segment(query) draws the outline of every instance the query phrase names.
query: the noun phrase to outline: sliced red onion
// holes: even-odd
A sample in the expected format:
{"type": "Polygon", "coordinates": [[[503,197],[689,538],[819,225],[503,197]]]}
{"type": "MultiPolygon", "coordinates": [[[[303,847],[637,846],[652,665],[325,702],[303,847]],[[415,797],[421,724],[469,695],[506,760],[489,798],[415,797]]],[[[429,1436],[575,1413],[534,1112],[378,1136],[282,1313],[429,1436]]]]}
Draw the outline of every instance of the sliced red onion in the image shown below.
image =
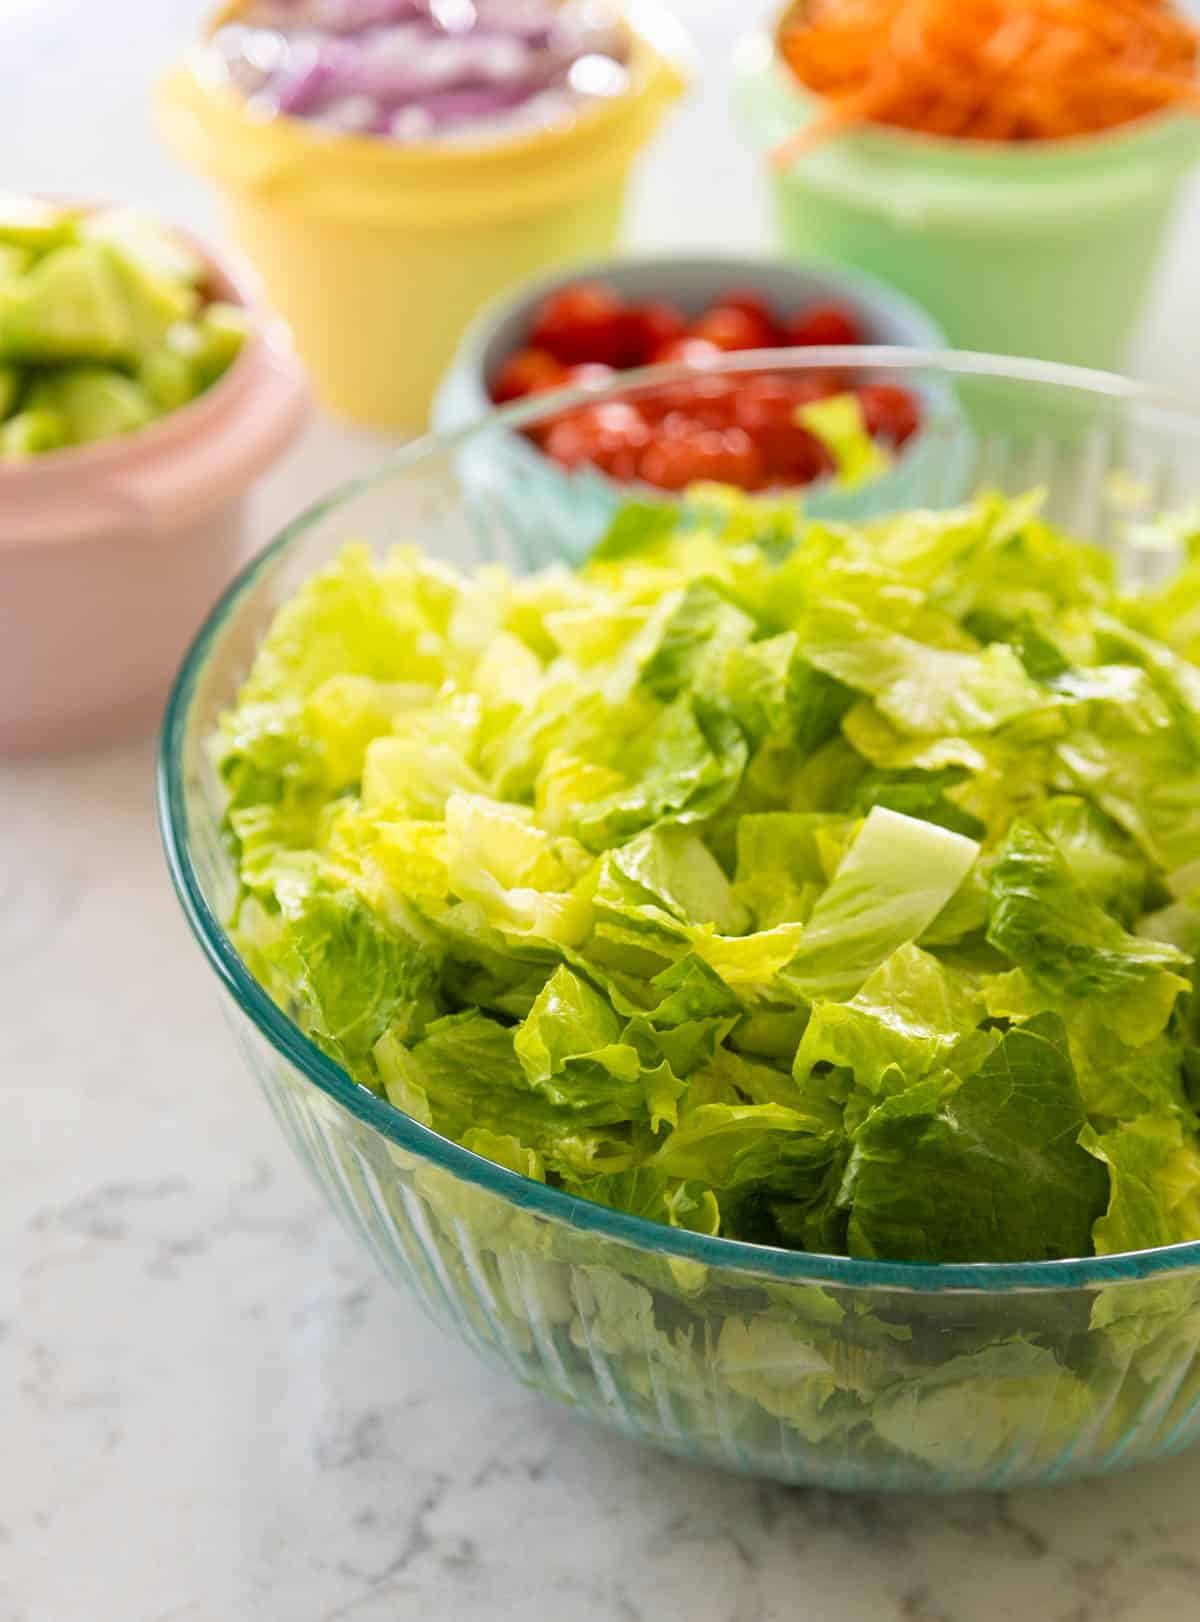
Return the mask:
{"type": "Polygon", "coordinates": [[[325,100],[341,91],[345,84],[345,75],[353,62],[337,41],[326,39],[314,48],[295,53],[299,60],[293,65],[290,61],[281,80],[275,82],[275,99],[280,111],[291,116],[299,116],[318,111],[325,100]]]}
{"type": "Polygon", "coordinates": [[[528,99],[527,87],[520,86],[480,85],[442,91],[423,98],[421,108],[429,117],[435,127],[463,124],[495,116],[509,111],[528,99]]]}
{"type": "Polygon", "coordinates": [[[269,117],[272,110],[317,122],[332,130],[363,130],[410,142],[451,136],[455,130],[487,125],[488,136],[563,121],[589,101],[621,94],[627,87],[626,44],[613,12],[595,0],[399,0],[259,0],[252,10],[214,35],[212,55],[226,81],[236,84],[269,117]]]}
{"type": "Polygon", "coordinates": [[[312,7],[316,14],[310,26],[341,35],[353,34],[377,26],[400,23],[417,19],[425,15],[425,8],[416,0],[316,0],[312,7]]]}

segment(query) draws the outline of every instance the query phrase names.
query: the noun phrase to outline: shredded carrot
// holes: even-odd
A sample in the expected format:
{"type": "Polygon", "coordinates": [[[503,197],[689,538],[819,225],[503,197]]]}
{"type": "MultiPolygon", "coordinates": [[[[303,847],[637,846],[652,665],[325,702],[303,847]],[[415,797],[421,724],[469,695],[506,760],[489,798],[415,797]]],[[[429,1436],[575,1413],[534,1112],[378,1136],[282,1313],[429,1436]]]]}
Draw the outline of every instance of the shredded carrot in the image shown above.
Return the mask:
{"type": "Polygon", "coordinates": [[[842,132],[866,123],[878,123],[945,137],[1009,142],[1046,141],[1101,132],[1166,110],[1200,115],[1200,32],[1177,12],[1171,0],[797,0],[779,27],[779,49],[797,78],[826,102],[816,119],[774,151],[772,161],[782,167],[842,132]]]}

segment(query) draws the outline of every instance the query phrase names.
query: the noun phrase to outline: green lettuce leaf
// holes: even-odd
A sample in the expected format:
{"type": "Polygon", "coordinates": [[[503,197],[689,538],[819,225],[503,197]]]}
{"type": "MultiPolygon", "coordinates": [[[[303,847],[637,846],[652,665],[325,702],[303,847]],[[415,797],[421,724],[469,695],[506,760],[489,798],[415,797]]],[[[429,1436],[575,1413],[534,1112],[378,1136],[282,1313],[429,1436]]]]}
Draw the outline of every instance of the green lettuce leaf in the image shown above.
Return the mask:
{"type": "Polygon", "coordinates": [[[1092,1226],[1108,1200],[1108,1182],[1103,1168],[1076,1142],[1086,1122],[1061,1020],[1046,1014],[1008,1033],[975,1073],[962,1082],[943,1074],[885,1099],[869,1114],[856,1134],[841,1200],[849,1207],[848,1243],[851,1255],[931,1262],[1041,1260],[1084,1255],[1090,1250],[1092,1226]]]}
{"type": "Polygon", "coordinates": [[[1101,1134],[1089,1125],[1080,1136],[1081,1145],[1108,1168],[1112,1189],[1107,1211],[1096,1222],[1094,1232],[1096,1254],[1104,1255],[1169,1245],[1192,1239],[1200,1229],[1200,1152],[1191,1133],[1177,1120],[1144,1115],[1101,1134]]]}
{"type": "Polygon", "coordinates": [[[284,890],[277,927],[252,944],[258,960],[269,967],[276,996],[295,1011],[302,1026],[329,1054],[351,1072],[368,1061],[375,1043],[401,1012],[434,992],[438,968],[437,959],[408,935],[388,927],[349,891],[329,891],[319,882],[302,881],[284,890]]]}
{"type": "Polygon", "coordinates": [[[897,1070],[910,1083],[951,1064],[954,1049],[978,1026],[985,1010],[982,998],[963,978],[911,943],[897,949],[867,980],[849,1002],[817,1001],[795,1057],[795,1076],[803,1086],[818,1065],[828,1065],[849,1071],[860,1088],[877,1095],[889,1070],[897,1070]]]}
{"type": "Polygon", "coordinates": [[[979,853],[978,843],[945,829],[877,807],[869,814],[826,891],[820,896],[804,927],[800,948],[780,979],[787,988],[807,998],[849,999],[896,949],[920,937],[959,888],[979,853]]]}
{"type": "Polygon", "coordinates": [[[992,869],[988,941],[1024,970],[1034,985],[1055,995],[1076,1000],[1095,999],[1095,1016],[1111,1027],[1122,1040],[1133,1045],[1152,1040],[1164,1027],[1180,992],[1189,988],[1179,972],[1189,960],[1172,946],[1130,935],[1073,879],[1067,861],[1044,835],[1028,823],[1015,823],[992,869]]]}

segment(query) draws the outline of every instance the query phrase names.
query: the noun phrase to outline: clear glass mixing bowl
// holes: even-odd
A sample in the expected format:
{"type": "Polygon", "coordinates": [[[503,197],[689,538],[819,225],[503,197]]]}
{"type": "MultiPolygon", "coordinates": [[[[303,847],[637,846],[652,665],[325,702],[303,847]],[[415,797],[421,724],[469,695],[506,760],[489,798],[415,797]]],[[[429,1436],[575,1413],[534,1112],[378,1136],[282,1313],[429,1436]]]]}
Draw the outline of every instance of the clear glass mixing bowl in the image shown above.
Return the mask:
{"type": "MultiPolygon", "coordinates": [[[[522,1382],[624,1432],[697,1459],[791,1482],[850,1489],[956,1489],[1047,1482],[1097,1474],[1181,1449],[1200,1435],[1200,1242],[1140,1254],[1039,1264],[924,1266],[829,1257],[758,1247],[670,1229],[571,1197],[486,1161],[431,1132],[348,1079],[270,999],[245,968],[224,929],[237,879],[222,833],[222,794],[205,747],[221,711],[233,703],[261,635],[281,602],[350,536],[382,548],[408,540],[460,565],[502,560],[518,570],[585,554],[607,521],[607,505],[567,504],[526,455],[511,456],[512,427],[562,408],[560,395],[494,417],[458,438],[424,440],[307,511],[252,564],[218,604],[185,660],[165,721],[160,776],[161,823],[172,877],[196,938],[222,985],[240,1045],[287,1138],[347,1224],[391,1277],[411,1289],[433,1318],[522,1382]]],[[[891,351],[791,351],[770,359],[773,371],[855,364],[922,391],[927,422],[889,480],[858,493],[862,509],[949,505],[982,484],[1011,491],[1042,485],[1051,517],[1117,550],[1132,581],[1160,579],[1178,562],[1145,519],[1200,498],[1200,414],[1120,379],[1013,360],[891,351]]],[[[623,399],[688,375],[678,369],[625,377],[597,397],[623,399]]],[[[718,370],[731,375],[764,366],[763,357],[729,357],[718,370]]]]}

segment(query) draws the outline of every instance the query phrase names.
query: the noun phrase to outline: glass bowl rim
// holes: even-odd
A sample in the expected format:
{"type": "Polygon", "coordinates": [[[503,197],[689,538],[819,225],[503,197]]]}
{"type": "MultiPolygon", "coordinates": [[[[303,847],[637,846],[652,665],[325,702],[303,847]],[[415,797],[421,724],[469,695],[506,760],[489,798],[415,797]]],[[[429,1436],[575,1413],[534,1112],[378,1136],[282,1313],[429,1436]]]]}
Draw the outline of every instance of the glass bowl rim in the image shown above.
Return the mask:
{"type": "Polygon", "coordinates": [[[767,369],[874,368],[897,374],[928,372],[1070,389],[1164,412],[1191,425],[1200,444],[1200,407],[1171,391],[1112,374],[1054,363],[958,351],[863,347],[741,352],[699,365],[660,366],[622,372],[602,385],[555,390],[498,410],[451,434],[427,433],[307,506],[244,566],[211,609],[189,647],[169,695],[159,743],[156,776],[157,820],[172,884],[197,943],[239,1011],[284,1059],[336,1104],[403,1150],[536,1216],[560,1221],[577,1231],[682,1261],[790,1282],[934,1294],[945,1291],[987,1293],[1106,1287],[1200,1267],[1200,1240],[1115,1255],[1029,1262],[932,1264],[835,1256],[762,1245],[678,1229],[567,1194],[486,1159],[429,1129],[355,1081],[304,1034],[254,978],[204,896],[192,857],[188,832],[184,754],[191,704],[201,674],[230,617],[259,580],[320,520],[362,493],[433,457],[454,452],[479,437],[605,397],[684,382],[704,373],[726,374],[767,369]]]}

